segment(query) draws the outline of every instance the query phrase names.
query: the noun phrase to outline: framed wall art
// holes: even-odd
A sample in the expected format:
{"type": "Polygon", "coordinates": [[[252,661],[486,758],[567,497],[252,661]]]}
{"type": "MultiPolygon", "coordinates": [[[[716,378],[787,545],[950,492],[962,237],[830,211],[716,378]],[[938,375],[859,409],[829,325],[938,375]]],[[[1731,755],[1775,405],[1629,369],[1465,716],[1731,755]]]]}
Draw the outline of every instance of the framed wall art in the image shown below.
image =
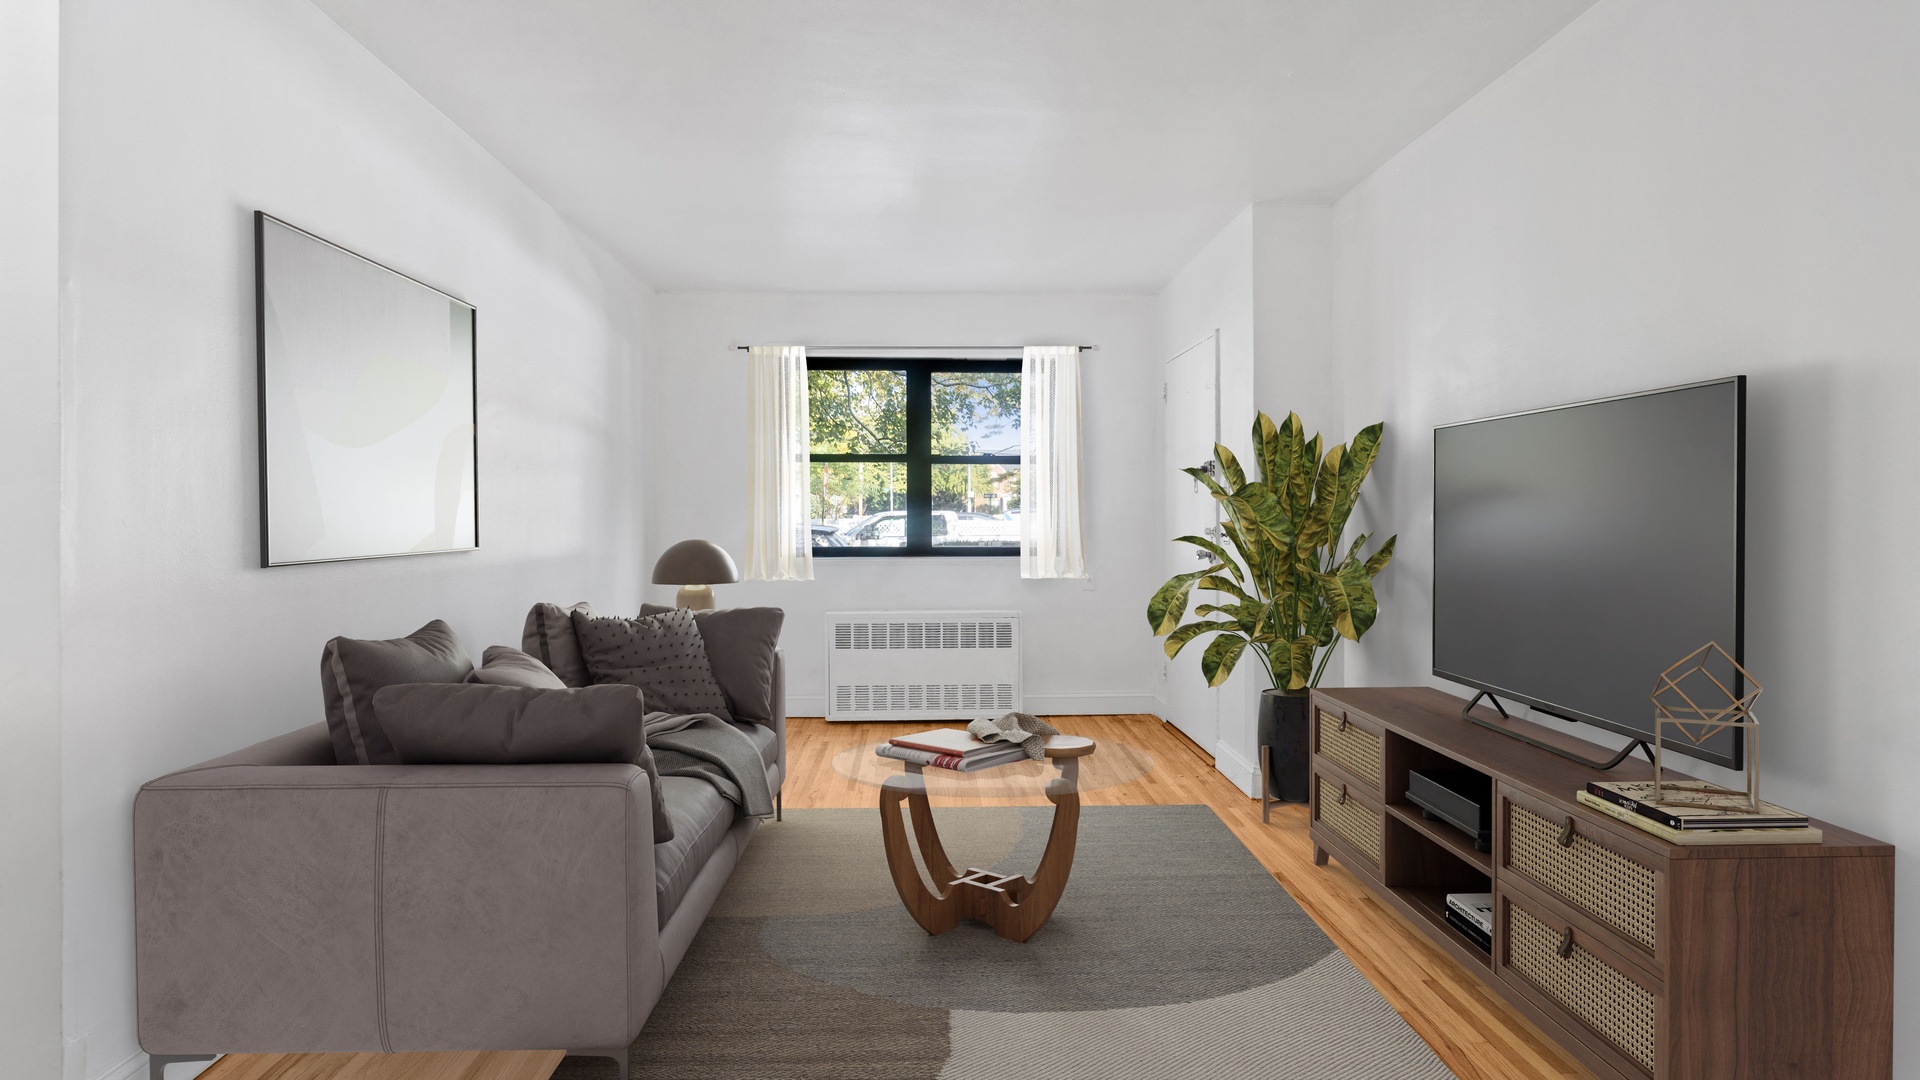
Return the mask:
{"type": "Polygon", "coordinates": [[[474,306],[259,211],[255,213],[262,567],[468,550],[478,547],[474,306]]]}

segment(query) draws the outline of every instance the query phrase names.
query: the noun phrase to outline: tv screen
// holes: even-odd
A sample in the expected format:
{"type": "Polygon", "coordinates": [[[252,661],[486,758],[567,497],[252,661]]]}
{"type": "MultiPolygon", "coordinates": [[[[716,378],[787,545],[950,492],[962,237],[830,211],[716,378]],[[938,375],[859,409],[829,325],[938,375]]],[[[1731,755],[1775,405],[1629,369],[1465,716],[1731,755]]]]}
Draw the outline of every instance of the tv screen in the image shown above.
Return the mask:
{"type": "MultiPolygon", "coordinates": [[[[1433,668],[1435,675],[1572,720],[1651,740],[1654,726],[1650,693],[1660,672],[1711,640],[1743,661],[1744,376],[1448,426],[1435,429],[1433,668]]],[[[1738,731],[1724,730],[1696,746],[1670,730],[1665,747],[1733,768],[1742,766],[1743,744],[1738,731]]]]}

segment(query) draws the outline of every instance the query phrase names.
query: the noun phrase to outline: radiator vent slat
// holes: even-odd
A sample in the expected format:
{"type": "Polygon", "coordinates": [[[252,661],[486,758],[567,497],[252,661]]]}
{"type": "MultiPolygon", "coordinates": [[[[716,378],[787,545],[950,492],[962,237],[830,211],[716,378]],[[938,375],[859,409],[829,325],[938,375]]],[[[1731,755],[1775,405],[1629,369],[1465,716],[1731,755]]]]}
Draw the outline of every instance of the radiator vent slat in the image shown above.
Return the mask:
{"type": "Polygon", "coordinates": [[[847,612],[828,614],[828,720],[963,720],[1021,709],[1020,619],[1018,612],[847,612]]]}

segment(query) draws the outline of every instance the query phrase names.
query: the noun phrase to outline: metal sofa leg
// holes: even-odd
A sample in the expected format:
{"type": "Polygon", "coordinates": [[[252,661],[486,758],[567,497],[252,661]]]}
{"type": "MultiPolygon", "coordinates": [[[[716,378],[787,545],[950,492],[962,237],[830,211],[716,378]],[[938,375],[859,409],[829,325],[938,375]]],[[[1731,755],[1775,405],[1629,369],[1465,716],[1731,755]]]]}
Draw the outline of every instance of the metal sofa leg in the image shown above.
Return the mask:
{"type": "Polygon", "coordinates": [[[619,1080],[630,1080],[630,1046],[614,1049],[580,1049],[567,1051],[571,1056],[612,1058],[617,1066],[619,1080]]]}
{"type": "Polygon", "coordinates": [[[213,1061],[219,1056],[214,1054],[202,1055],[165,1055],[149,1054],[149,1080],[165,1080],[165,1069],[168,1064],[213,1061]]]}

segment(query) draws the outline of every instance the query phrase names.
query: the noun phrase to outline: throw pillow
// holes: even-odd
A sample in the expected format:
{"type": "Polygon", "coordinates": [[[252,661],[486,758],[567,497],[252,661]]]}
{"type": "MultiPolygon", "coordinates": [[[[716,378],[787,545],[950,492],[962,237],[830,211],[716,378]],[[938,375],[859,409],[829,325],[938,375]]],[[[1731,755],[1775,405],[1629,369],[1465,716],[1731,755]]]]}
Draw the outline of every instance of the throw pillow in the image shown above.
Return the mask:
{"type": "Polygon", "coordinates": [[[725,697],[716,682],[700,632],[690,612],[679,609],[659,615],[634,619],[599,617],[575,611],[572,621],[588,671],[596,684],[622,683],[639,687],[645,695],[648,710],[679,714],[710,713],[731,721],[725,697]]]}
{"type": "MultiPolygon", "coordinates": [[[[773,662],[784,620],[784,611],[776,606],[693,611],[694,620],[700,632],[715,679],[723,692],[734,719],[770,725],[773,713],[773,662]]],[[[676,609],[644,603],[639,613],[644,617],[662,614],[676,609]]]]}
{"type": "Polygon", "coordinates": [[[371,698],[380,688],[399,683],[460,683],[472,669],[470,658],[446,622],[436,619],[403,639],[365,640],[336,637],[325,643],[321,668],[326,719],[337,762],[344,765],[398,764],[398,759],[375,714],[371,698]]]}
{"type": "Polygon", "coordinates": [[[548,667],[568,687],[581,687],[593,684],[582,657],[571,619],[572,613],[583,612],[590,617],[595,613],[590,605],[582,602],[566,609],[551,603],[536,603],[528,614],[523,629],[522,649],[548,667]]]}
{"type": "Polygon", "coordinates": [[[657,766],[644,738],[644,707],[641,692],[634,687],[538,688],[468,683],[461,685],[400,684],[383,688],[374,695],[374,708],[402,764],[484,764],[489,765],[614,762],[636,764],[649,774],[655,843],[665,842],[674,836],[657,766]]]}
{"type": "Polygon", "coordinates": [[[466,683],[512,686],[539,689],[566,689],[566,684],[539,660],[520,650],[504,646],[489,646],[484,650],[482,666],[473,670],[466,678],[466,683]]]}

